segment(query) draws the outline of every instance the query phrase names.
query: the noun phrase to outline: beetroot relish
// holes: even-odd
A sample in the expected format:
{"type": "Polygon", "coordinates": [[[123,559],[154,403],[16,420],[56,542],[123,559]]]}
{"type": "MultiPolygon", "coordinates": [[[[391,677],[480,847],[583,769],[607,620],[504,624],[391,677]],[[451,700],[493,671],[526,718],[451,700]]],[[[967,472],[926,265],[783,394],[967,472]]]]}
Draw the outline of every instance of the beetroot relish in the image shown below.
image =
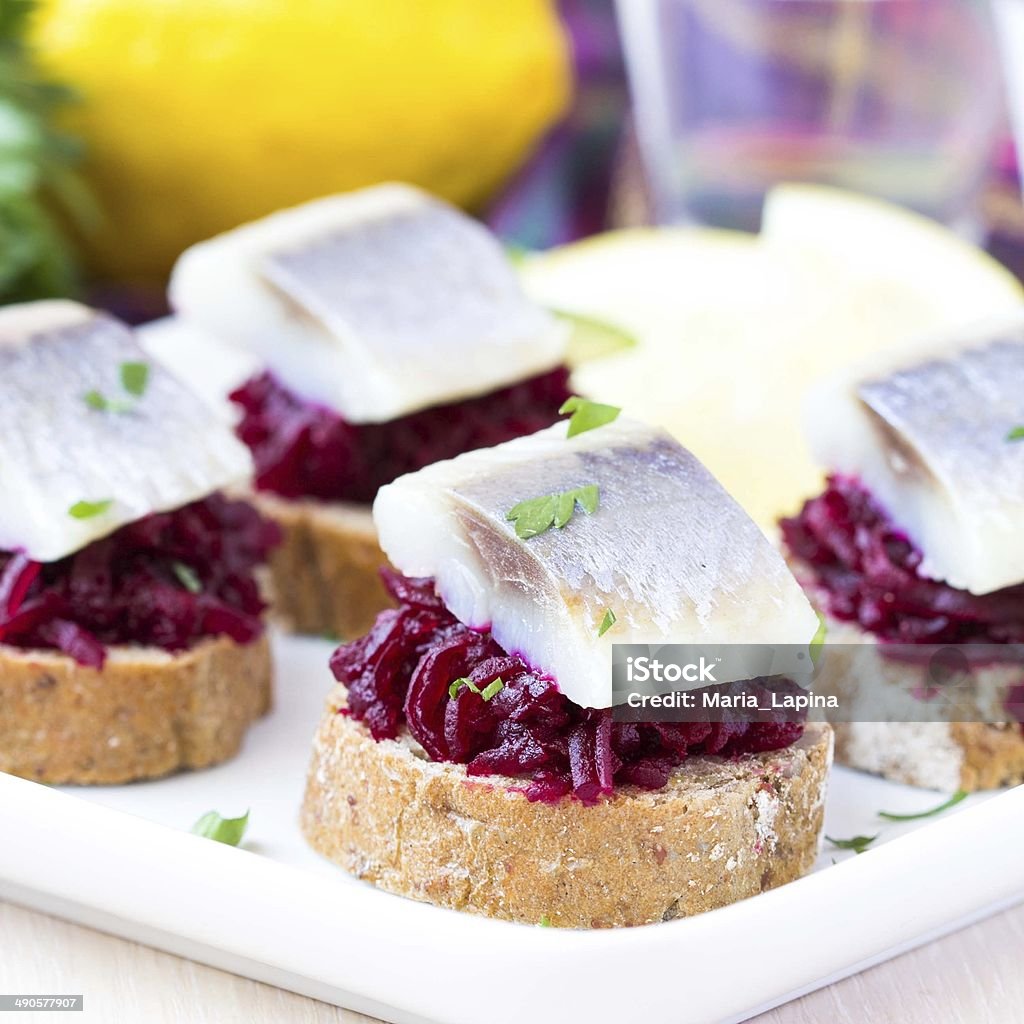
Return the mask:
{"type": "Polygon", "coordinates": [[[829,615],[839,620],[855,622],[881,640],[905,643],[1024,643],[1024,583],[979,596],[930,578],[920,573],[921,554],[859,482],[843,476],[831,476],[823,493],[805,503],[798,515],[781,521],[782,536],[790,553],[812,568],[815,583],[821,588],[829,615]]]}
{"type": "Polygon", "coordinates": [[[488,632],[471,630],[453,617],[435,594],[432,579],[411,579],[385,569],[382,578],[399,607],[383,611],[368,635],[338,648],[331,660],[332,673],[348,690],[348,712],[367,726],[375,740],[394,738],[404,723],[432,760],[466,764],[469,775],[525,776],[523,791],[529,799],[553,803],[570,793],[588,805],[613,792],[616,785],[632,784],[651,791],[665,786],[672,769],[692,754],[732,756],[781,748],[798,740],[803,725],[791,722],[669,723],[613,722],[611,709],[586,709],[568,700],[551,680],[530,669],[520,658],[506,653],[488,632]],[[467,676],[480,691],[499,676],[505,686],[488,701],[468,687],[462,687],[453,699],[448,692],[452,681],[467,676]]]}
{"type": "Polygon", "coordinates": [[[58,649],[83,665],[99,668],[104,664],[106,645],[133,644],[156,646],[169,651],[183,650],[201,638],[224,634],[242,644],[261,636],[263,604],[254,572],[280,538],[280,529],[246,504],[216,494],[173,511],[153,514],[127,525],[71,555],[51,563],[38,563],[19,552],[0,552],[0,642],[22,648],[58,649]],[[199,584],[195,593],[182,581],[199,584]]]}
{"type": "Polygon", "coordinates": [[[244,413],[235,431],[252,452],[256,466],[255,486],[282,496],[372,502],[378,489],[401,475],[471,450],[492,446],[535,432],[556,422],[559,408],[569,396],[567,368],[558,368],[485,395],[422,410],[382,423],[350,424],[334,411],[301,399],[268,373],[254,377],[229,395],[244,413]]]}

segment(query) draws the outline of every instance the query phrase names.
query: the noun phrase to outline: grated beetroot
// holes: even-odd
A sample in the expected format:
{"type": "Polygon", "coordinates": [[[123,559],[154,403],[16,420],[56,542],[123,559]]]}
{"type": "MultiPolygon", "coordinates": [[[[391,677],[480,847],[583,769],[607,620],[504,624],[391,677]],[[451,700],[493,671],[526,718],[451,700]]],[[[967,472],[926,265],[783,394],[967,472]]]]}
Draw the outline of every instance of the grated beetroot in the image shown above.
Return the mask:
{"type": "Polygon", "coordinates": [[[229,395],[244,413],[235,431],[252,452],[256,466],[255,486],[282,496],[372,502],[378,489],[401,475],[470,450],[491,446],[538,431],[557,421],[559,408],[570,395],[567,368],[559,368],[482,396],[418,411],[384,423],[351,425],[334,411],[301,399],[267,372],[253,378],[229,395]]]}
{"type": "Polygon", "coordinates": [[[883,641],[937,644],[970,643],[1024,643],[1024,583],[979,596],[925,576],[920,571],[922,555],[864,487],[851,477],[831,476],[823,493],[805,503],[797,516],[781,520],[782,537],[790,553],[810,567],[823,594],[827,612],[837,620],[854,622],[883,641]]]}
{"type": "Polygon", "coordinates": [[[436,594],[431,579],[411,579],[385,569],[382,578],[399,607],[382,612],[368,635],[338,648],[331,659],[332,673],[348,689],[348,713],[366,725],[376,740],[395,738],[404,723],[431,759],[465,764],[469,774],[525,777],[523,792],[531,800],[553,803],[570,794],[589,805],[626,783],[653,791],[665,785],[673,768],[693,754],[735,755],[782,748],[798,740],[804,726],[796,721],[639,723],[613,721],[611,709],[586,709],[568,700],[553,682],[503,650],[488,632],[470,629],[453,617],[436,594]],[[480,691],[500,676],[504,687],[488,700],[470,687],[462,687],[452,699],[449,686],[464,676],[480,691]]]}
{"type": "Polygon", "coordinates": [[[56,649],[84,666],[102,668],[107,645],[132,644],[155,646],[171,651],[183,650],[199,639],[222,634],[244,644],[262,635],[264,605],[254,573],[280,538],[279,526],[261,517],[250,505],[216,494],[173,511],[149,515],[56,562],[39,564],[20,552],[0,551],[0,642],[22,648],[56,649]]]}

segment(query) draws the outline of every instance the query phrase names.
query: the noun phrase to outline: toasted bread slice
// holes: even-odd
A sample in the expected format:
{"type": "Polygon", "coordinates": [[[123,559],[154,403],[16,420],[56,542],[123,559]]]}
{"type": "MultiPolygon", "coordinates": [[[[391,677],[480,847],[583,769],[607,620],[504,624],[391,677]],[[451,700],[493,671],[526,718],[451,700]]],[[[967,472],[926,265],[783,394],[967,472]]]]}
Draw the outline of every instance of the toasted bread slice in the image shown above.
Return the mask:
{"type": "Polygon", "coordinates": [[[179,769],[205,767],[231,758],[238,751],[248,726],[270,708],[272,665],[267,637],[242,646],[225,637],[209,639],[178,655],[154,648],[112,647],[101,671],[81,666],[68,657],[52,651],[19,649],[0,644],[0,770],[36,781],[59,784],[121,783],[166,775],[179,769]]]}
{"type": "Polygon", "coordinates": [[[284,542],[275,549],[270,558],[274,617],[284,629],[299,633],[345,639],[361,636],[371,628],[378,612],[392,604],[381,582],[378,571],[387,561],[379,546],[369,507],[350,503],[327,503],[306,499],[286,499],[260,492],[246,496],[263,514],[277,521],[284,530],[284,542]]]}
{"type": "Polygon", "coordinates": [[[430,762],[407,733],[393,741],[375,742],[362,724],[338,711],[345,705],[344,687],[334,688],[316,736],[301,819],[304,834],[313,848],[355,875],[393,893],[447,907],[520,922],[580,928],[641,925],[710,910],[791,881],[811,869],[818,851],[827,776],[832,757],[832,734],[827,725],[810,725],[801,741],[788,749],[730,760],[705,756],[687,760],[660,791],[645,791],[627,786],[592,808],[567,797],[555,805],[528,801],[517,779],[468,776],[463,765],[430,762]]]}
{"type": "MultiPolygon", "coordinates": [[[[993,665],[976,670],[977,716],[987,720],[958,722],[863,721],[835,722],[836,762],[906,784],[948,792],[963,790],[970,792],[1024,783],[1024,732],[1017,722],[990,723],[993,708],[985,704],[1006,692],[1006,687],[1020,682],[1019,665],[993,665]]],[[[896,714],[904,713],[908,691],[927,682],[920,667],[880,657],[874,637],[854,625],[826,618],[827,641],[843,659],[849,659],[847,706],[854,709],[859,696],[867,702],[865,717],[878,712],[881,700],[896,714]],[[871,688],[865,687],[865,672],[872,673],[871,688]]]]}

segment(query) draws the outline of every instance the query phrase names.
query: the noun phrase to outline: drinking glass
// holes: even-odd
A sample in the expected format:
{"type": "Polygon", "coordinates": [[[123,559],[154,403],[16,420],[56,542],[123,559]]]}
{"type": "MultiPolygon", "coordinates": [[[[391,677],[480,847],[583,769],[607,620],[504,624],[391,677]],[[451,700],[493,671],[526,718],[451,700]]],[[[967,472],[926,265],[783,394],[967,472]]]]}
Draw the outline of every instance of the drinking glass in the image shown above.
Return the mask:
{"type": "Polygon", "coordinates": [[[1003,109],[1000,61],[989,4],[974,0],[618,0],[618,14],[626,53],[639,142],[658,222],[693,221],[756,230],[765,191],[778,181],[806,181],[833,184],[899,202],[947,223],[957,224],[970,217],[1003,109]]]}

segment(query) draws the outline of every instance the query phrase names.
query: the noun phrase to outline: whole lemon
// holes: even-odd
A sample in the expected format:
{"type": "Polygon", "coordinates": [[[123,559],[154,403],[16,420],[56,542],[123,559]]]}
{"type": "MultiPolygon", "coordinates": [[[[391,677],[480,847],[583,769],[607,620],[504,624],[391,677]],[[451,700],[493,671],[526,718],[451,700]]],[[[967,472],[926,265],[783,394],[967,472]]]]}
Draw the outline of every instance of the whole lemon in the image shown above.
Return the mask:
{"type": "Polygon", "coordinates": [[[162,278],[178,254],[190,243],[282,207],[321,195],[391,179],[409,181],[468,208],[482,204],[511,173],[566,105],[571,85],[566,43],[552,0],[41,0],[31,36],[45,71],[75,88],[82,98],[66,124],[87,142],[87,173],[105,215],[105,222],[85,244],[92,271],[103,277],[142,282],[162,278]]]}

